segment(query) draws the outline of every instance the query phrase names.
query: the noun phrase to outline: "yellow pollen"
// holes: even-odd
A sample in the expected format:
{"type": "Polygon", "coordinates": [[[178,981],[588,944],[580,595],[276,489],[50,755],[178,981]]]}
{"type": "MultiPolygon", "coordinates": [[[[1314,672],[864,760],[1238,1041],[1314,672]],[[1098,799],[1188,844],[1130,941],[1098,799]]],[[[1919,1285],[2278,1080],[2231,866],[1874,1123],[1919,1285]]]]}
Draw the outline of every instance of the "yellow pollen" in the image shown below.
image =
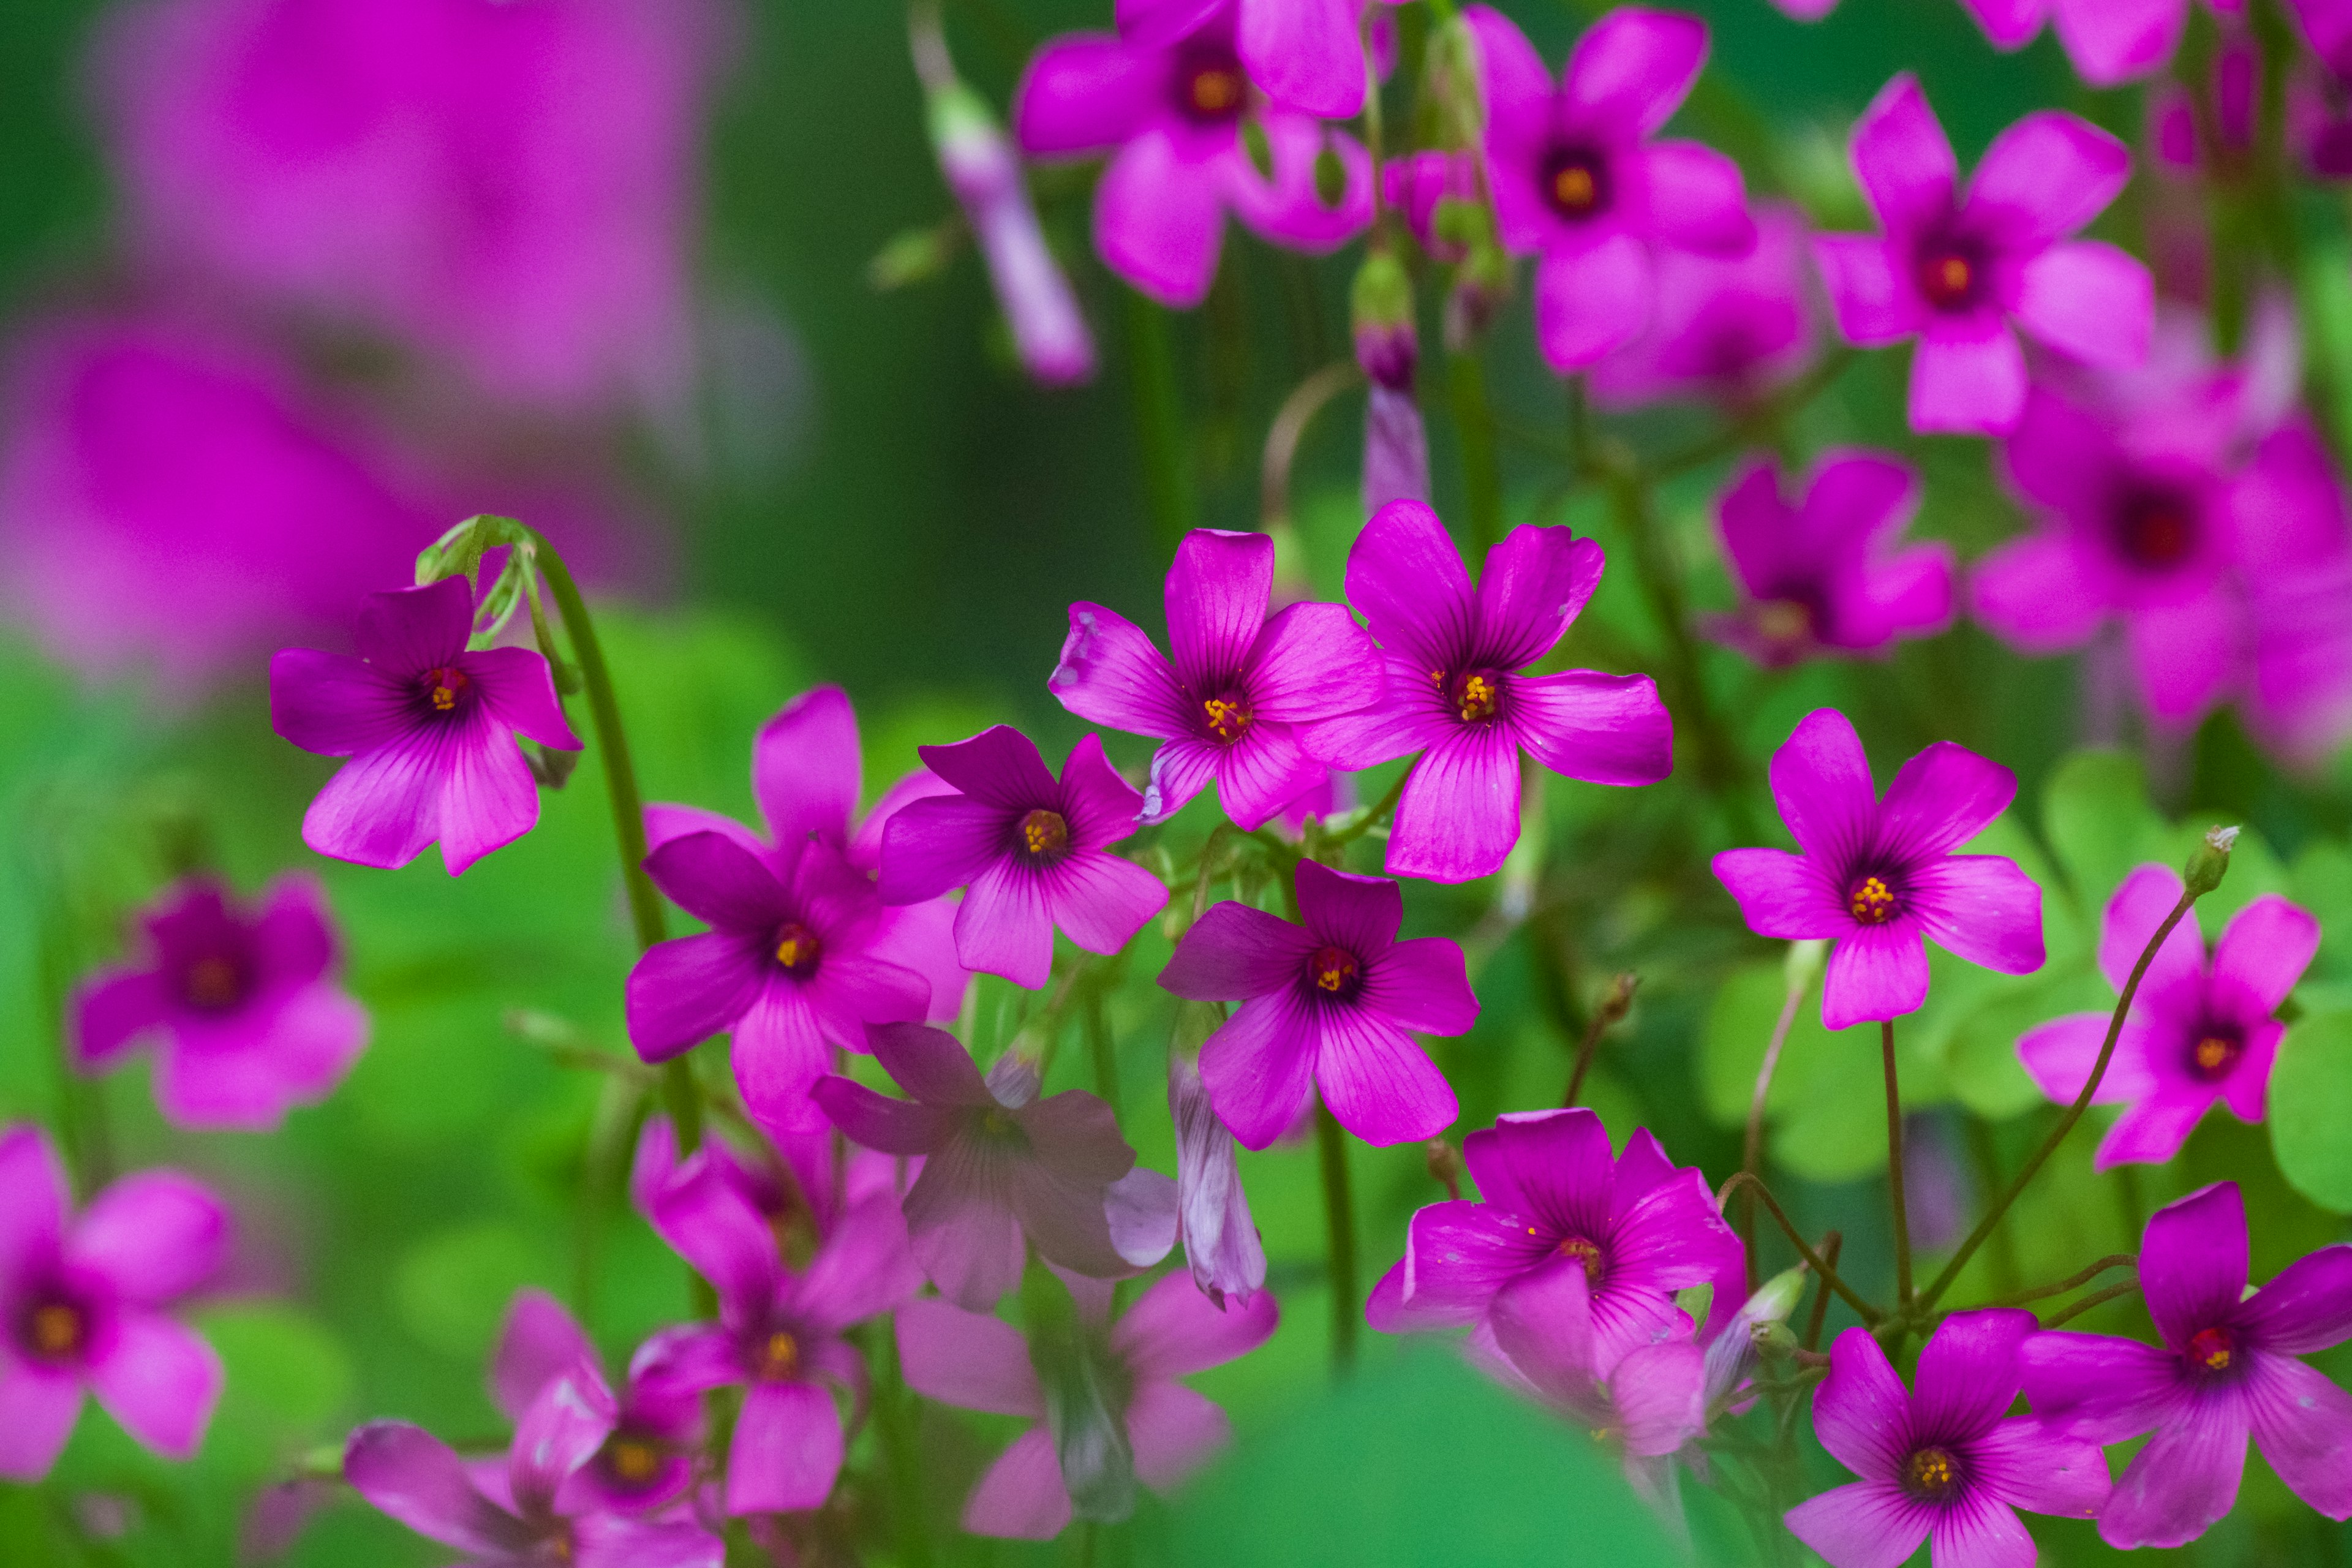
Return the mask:
{"type": "Polygon", "coordinates": [[[1580,164],[1570,164],[1559,169],[1553,176],[1553,194],[1556,203],[1564,209],[1580,213],[1591,206],[1598,193],[1592,172],[1580,164]]]}
{"type": "Polygon", "coordinates": [[[793,1377],[798,1370],[800,1359],[797,1341],[789,1331],[778,1330],[771,1334],[763,1348],[760,1371],[763,1379],[772,1381],[785,1380],[793,1377]]]}
{"type": "Polygon", "coordinates": [[[569,1527],[554,1537],[549,1543],[551,1552],[559,1563],[569,1563],[573,1561],[574,1552],[569,1527]]]}
{"type": "Polygon", "coordinates": [[[1756,626],[1765,637],[1776,642],[1795,642],[1809,637],[1812,629],[1812,615],[1809,608],[1798,600],[1776,599],[1759,604],[1756,611],[1756,626]]]}
{"type": "Polygon", "coordinates": [[[451,667],[443,667],[427,671],[425,678],[426,695],[430,705],[436,712],[451,712],[472,683],[463,670],[451,667]]]}
{"type": "Polygon", "coordinates": [[[1570,1237],[1559,1243],[1556,1251],[1559,1256],[1579,1259],[1583,1263],[1589,1275],[1599,1263],[1601,1253],[1597,1245],[1580,1237],[1570,1237]]]}
{"type": "Polygon", "coordinates": [[[1228,742],[1238,739],[1250,726],[1253,717],[1251,710],[1241,701],[1222,698],[1212,698],[1204,700],[1202,706],[1210,730],[1219,738],[1228,742]]]}
{"type": "Polygon", "coordinates": [[[1937,265],[1936,280],[1946,294],[1955,297],[1967,293],[1971,280],[1971,270],[1968,262],[1959,257],[1947,257],[1937,265]]]}
{"type": "Polygon", "coordinates": [[[1359,965],[1353,955],[1336,946],[1324,946],[1314,954],[1310,966],[1314,983],[1318,990],[1337,994],[1358,974],[1359,965]]]}
{"type": "Polygon", "coordinates": [[[1021,819],[1020,829],[1024,846],[1029,855],[1040,857],[1057,854],[1067,848],[1070,831],[1066,818],[1058,813],[1048,809],[1036,809],[1028,813],[1021,819]]]}
{"type": "Polygon", "coordinates": [[[1939,1497],[1952,1489],[1957,1479],[1956,1468],[1950,1456],[1941,1448],[1928,1447],[1913,1452],[1907,1462],[1906,1479],[1910,1489],[1916,1495],[1931,1498],[1939,1497]]]}
{"type": "Polygon", "coordinates": [[[2204,1071],[2212,1072],[2225,1065],[2235,1052],[2235,1047],[2231,1042],[2219,1037],[2208,1037],[2199,1040],[2194,1049],[2194,1058],[2197,1066],[2204,1071]]]}
{"type": "Polygon", "coordinates": [[[241,988],[236,965],[220,956],[205,956],[190,964],[184,978],[187,999],[199,1007],[211,1008],[225,1007],[237,1001],[241,988]]]}
{"type": "Polygon", "coordinates": [[[651,1479],[660,1468],[664,1456],[655,1446],[639,1439],[616,1437],[610,1445],[608,1452],[610,1468],[620,1479],[633,1484],[642,1484],[651,1479]]]}
{"type": "Polygon", "coordinates": [[[2216,1372],[2227,1370],[2231,1364],[2233,1357],[2233,1344],[2228,1330],[2218,1327],[2202,1330],[2191,1338],[2189,1349],[2189,1359],[2208,1371],[2216,1372]]]}
{"type": "Polygon", "coordinates": [[[784,926],[779,933],[775,952],[776,961],[787,970],[797,970],[814,962],[819,952],[820,944],[814,933],[794,921],[784,926]]]}
{"type": "Polygon", "coordinates": [[[1458,691],[1455,704],[1460,719],[1467,723],[1492,718],[1499,700],[1499,687],[1484,674],[1471,674],[1464,679],[1458,691]]]}
{"type": "Polygon", "coordinates": [[[1895,897],[1883,879],[1875,875],[1868,878],[1849,896],[1849,911],[1854,919],[1866,924],[1879,924],[1890,918],[1895,909],[1895,897]]]}
{"type": "Polygon", "coordinates": [[[34,1349],[41,1355],[54,1358],[67,1355],[79,1349],[83,1332],[82,1315],[72,1307],[57,1302],[37,1307],[31,1315],[30,1331],[34,1349]]]}
{"type": "Polygon", "coordinates": [[[1244,92],[1244,83],[1238,72],[1219,67],[1209,67],[1196,71],[1191,79],[1190,93],[1192,107],[1200,114],[1213,116],[1229,114],[1240,106],[1244,92]]]}

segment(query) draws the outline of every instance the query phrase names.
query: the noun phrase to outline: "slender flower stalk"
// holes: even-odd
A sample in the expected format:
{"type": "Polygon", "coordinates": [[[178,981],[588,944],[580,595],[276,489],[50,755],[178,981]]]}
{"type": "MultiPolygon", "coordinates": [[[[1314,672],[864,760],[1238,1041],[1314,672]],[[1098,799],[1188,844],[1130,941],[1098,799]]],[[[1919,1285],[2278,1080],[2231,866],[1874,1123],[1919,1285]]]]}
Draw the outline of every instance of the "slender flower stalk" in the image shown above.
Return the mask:
{"type": "Polygon", "coordinates": [[[1888,1133],[1888,1172],[1892,1227],[1895,1244],[1898,1306],[1907,1310],[1912,1300],[1912,1260],[1905,1184],[1903,1130],[1892,1018],[1882,1021],[1882,1049],[1888,1133]]]}
{"type": "Polygon", "coordinates": [[[1356,1262],[1355,1224],[1345,1133],[1328,1106],[1318,1101],[1315,1111],[1320,1179],[1326,1214],[1328,1266],[1332,1296],[1332,1366],[1335,1378],[1346,1378],[1354,1370],[1360,1292],[1356,1262]]]}

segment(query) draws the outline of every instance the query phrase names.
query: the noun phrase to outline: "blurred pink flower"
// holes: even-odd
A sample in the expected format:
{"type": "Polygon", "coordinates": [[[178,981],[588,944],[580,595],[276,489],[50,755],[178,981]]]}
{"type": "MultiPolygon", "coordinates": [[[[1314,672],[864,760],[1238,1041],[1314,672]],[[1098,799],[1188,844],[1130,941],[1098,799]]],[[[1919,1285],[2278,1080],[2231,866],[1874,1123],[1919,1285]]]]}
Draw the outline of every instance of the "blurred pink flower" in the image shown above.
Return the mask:
{"type": "Polygon", "coordinates": [[[1660,249],[1656,258],[1656,291],[1651,324],[1645,334],[1593,365],[1587,379],[1594,400],[1606,408],[1626,408],[1682,397],[1717,398],[1735,403],[1754,399],[1798,374],[1811,359],[1820,332],[1807,233],[1801,214],[1785,204],[1765,203],[1754,210],[1758,243],[1744,257],[1726,258],[1675,248],[1660,249]]]}
{"type": "Polygon", "coordinates": [[[95,47],[99,103],[134,245],[158,269],[190,269],[415,345],[457,365],[487,395],[516,403],[568,409],[673,393],[685,376],[700,118],[725,16],[715,0],[158,0],[121,9],[95,47]]]}

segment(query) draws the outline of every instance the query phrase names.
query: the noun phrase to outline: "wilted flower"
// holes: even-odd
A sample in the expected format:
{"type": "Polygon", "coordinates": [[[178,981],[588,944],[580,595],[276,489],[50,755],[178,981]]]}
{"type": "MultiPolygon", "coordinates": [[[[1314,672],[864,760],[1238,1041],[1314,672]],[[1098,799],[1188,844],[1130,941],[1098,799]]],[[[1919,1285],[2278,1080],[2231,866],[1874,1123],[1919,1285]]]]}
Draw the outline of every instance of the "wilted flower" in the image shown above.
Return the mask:
{"type": "Polygon", "coordinates": [[[1757,933],[1784,940],[1833,939],[1822,987],[1822,1025],[1833,1030],[1917,1011],[1930,983],[1924,939],[1930,938],[1965,960],[2006,973],[2032,973],[2044,961],[2040,889],[2006,857],[1953,853],[2001,814],[2016,794],[2011,771],[1949,742],[1936,742],[1906,763],[1882,800],[1859,739],[1844,714],[1826,708],[1808,715],[1772,759],[1772,794],[1801,853],[1754,847],[1721,851],[1713,868],[1757,933]]]}
{"type": "Polygon", "coordinates": [[[214,1195],[187,1177],[167,1171],[142,1172],[121,1178],[97,1195],[77,1220],[70,1215],[68,1181],[44,1135],[21,1123],[0,1134],[0,1477],[30,1483],[47,1476],[79,1416],[85,1387],[141,1446],[179,1461],[194,1457],[222,1389],[223,1369],[209,1344],[163,1311],[217,1272],[228,1247],[230,1216],[214,1195]]]}
{"type": "Polygon", "coordinates": [[[1253,831],[1328,776],[1317,753],[1328,720],[1378,701],[1384,681],[1372,642],[1339,605],[1298,603],[1268,616],[1276,552],[1265,534],[1194,530],[1182,540],[1166,580],[1165,603],[1174,662],[1160,654],[1141,629],[1105,606],[1082,601],[1069,609],[1069,631],[1048,687],[1070,711],[1088,721],[1160,739],[1141,812],[1146,822],[1165,821],[1215,780],[1222,806],[1240,828],[1253,831]]]}
{"type": "Polygon", "coordinates": [[[1919,432],[2003,433],[2015,426],[2025,405],[2028,372],[2011,319],[2045,344],[2093,365],[2128,365],[2145,357],[2152,328],[2153,286],[2143,264],[2109,244],[2068,238],[2113,201],[2129,177],[2129,151],[2116,139],[2070,114],[2042,110],[2020,120],[1993,141],[1962,197],[1950,145],[1914,79],[1906,73],[1892,79],[1853,128],[1852,155],[1855,173],[1884,231],[1880,236],[1820,236],[1814,247],[1840,331],[1852,342],[1874,348],[1916,336],[1909,393],[1909,424],[1919,432]]]}
{"type": "Polygon", "coordinates": [[[541,745],[575,752],[582,746],[565,721],[545,658],[522,647],[467,648],[474,616],[473,590],[463,577],[447,577],[424,586],[372,595],[354,631],[359,658],[310,650],[281,650],[270,661],[271,721],[278,733],[306,752],[351,758],[314,799],[303,821],[303,841],[317,852],[369,867],[404,866],[437,838],[452,876],[529,831],[539,816],[538,785],[512,735],[517,730],[541,745]]]}
{"type": "MultiPolygon", "coordinates": [[[[1266,1258],[1240,1179],[1236,1142],[1213,1110],[1201,1075],[1197,1056],[1181,1042],[1170,1054],[1170,1107],[1176,1137],[1179,1237],[1194,1284],[1217,1305],[1244,1304],[1265,1283],[1266,1258]]],[[[1198,1025],[1205,1033],[1216,1027],[1218,1009],[1196,1004],[1180,1010],[1180,1015],[1206,1013],[1198,1025]]]]}
{"type": "Polygon", "coordinates": [[[154,1091],[167,1119],[181,1126],[265,1130],[278,1126],[290,1105],[318,1102],[332,1091],[367,1043],[369,1016],[338,984],[339,946],[321,889],[314,879],[289,874],[272,884],[257,911],[232,903],[218,880],[196,876],[175,884],[142,918],[146,949],[139,966],[101,970],[82,983],[72,1006],[73,1044],[77,1066],[86,1073],[107,1070],[142,1045],[155,1049],[154,1091]]]}

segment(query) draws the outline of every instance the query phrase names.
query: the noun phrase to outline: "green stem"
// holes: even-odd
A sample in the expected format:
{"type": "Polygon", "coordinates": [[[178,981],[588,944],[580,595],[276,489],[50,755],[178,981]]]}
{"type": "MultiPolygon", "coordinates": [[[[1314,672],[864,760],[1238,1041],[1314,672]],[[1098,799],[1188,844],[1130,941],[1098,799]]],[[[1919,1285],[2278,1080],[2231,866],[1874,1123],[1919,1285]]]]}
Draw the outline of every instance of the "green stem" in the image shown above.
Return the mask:
{"type": "Polygon", "coordinates": [[[1335,1377],[1343,1377],[1351,1372],[1355,1362],[1358,1318],[1360,1314],[1355,1237],[1346,1135],[1328,1107],[1318,1102],[1316,1113],[1318,1149],[1327,1220],[1329,1273],[1332,1299],[1332,1363],[1335,1377]]]}
{"type": "Polygon", "coordinates": [[[1099,1096],[1116,1110],[1120,1101],[1119,1085],[1115,1040],[1109,1024],[1101,984],[1090,984],[1085,993],[1083,1020],[1099,1096]]]}
{"type": "Polygon", "coordinates": [[[1151,300],[1130,289],[1126,291],[1129,364],[1132,405],[1141,458],[1148,510],[1161,547],[1171,551],[1192,527],[1194,505],[1171,324],[1164,310],[1151,300]]]}
{"type": "Polygon", "coordinates": [[[1898,1306],[1907,1311],[1913,1298],[1912,1258],[1905,1187],[1903,1130],[1895,1059],[1893,1019],[1882,1020],[1882,1049],[1888,1133],[1888,1177],[1896,1266],[1898,1306]]]}
{"type": "Polygon", "coordinates": [[[865,1330],[868,1357],[874,1370],[873,1418],[895,1504],[888,1513],[898,1548],[898,1560],[908,1568],[929,1568],[934,1554],[926,1524],[926,1497],[916,1436],[908,1418],[912,1412],[898,1356],[895,1338],[886,1322],[877,1323],[865,1330]]]}
{"type": "Polygon", "coordinates": [[[2065,1293],[2080,1287],[2104,1272],[2118,1267],[2136,1267],[2137,1258],[2135,1255],[2118,1254],[2104,1258],[2063,1280],[2005,1296],[1990,1304],[1999,1307],[2016,1307],[2065,1293]]]}
{"type": "MultiPolygon", "coordinates": [[[[1823,1331],[1832,1289],[1825,1278],[1816,1292],[1801,1343],[1804,1350],[1816,1352],[1823,1331]]],[[[1842,1233],[1833,1229],[1825,1234],[1820,1254],[1826,1267],[1834,1268],[1842,1250],[1842,1233]]]]}
{"type": "Polygon", "coordinates": [[[1809,1267],[1856,1311],[1865,1324],[1874,1326],[1886,1319],[1886,1314],[1865,1301],[1844,1282],[1831,1262],[1815,1251],[1794,1226],[1764,1182],[1750,1172],[1737,1173],[1717,1194],[1717,1207],[1719,1213],[1734,1192],[1751,1187],[1809,1267]]]}
{"type": "Polygon", "coordinates": [[[2084,1298],[2046,1321],[2042,1326],[2045,1329],[2054,1329],[2105,1303],[2137,1292],[2140,1289],[2139,1281],[2136,1279],[2101,1290],[2084,1298]]]}
{"type": "Polygon", "coordinates": [[[1496,427],[1486,393],[1483,363],[1475,350],[1465,349],[1447,357],[1447,380],[1452,413],[1462,454],[1472,547],[1481,556],[1503,536],[1504,500],[1496,436],[1496,427]]]}
{"type": "Polygon", "coordinates": [[[2147,968],[2165,940],[2189,912],[2199,894],[2186,890],[2143,949],[2117,1000],[2101,1049],[2085,1084],[2049,1134],[1921,1297],[1918,1303],[1921,1310],[1932,1310],[1980,1247],[2000,1223],[2021,1193],[2084,1114],[2107,1070],[2123,1026],[2147,968]]]}
{"type": "MultiPolygon", "coordinates": [[[[1769,1038],[1753,1089],[1744,1138],[1742,1171],[1760,1175],[1766,1106],[1777,1067],[1800,1005],[1807,993],[1808,986],[1790,987],[1769,1038]]],[[[1743,1193],[1739,1230],[1743,1238],[1750,1279],[1759,1276],[1754,1225],[1754,1194],[1743,1193]]]]}

